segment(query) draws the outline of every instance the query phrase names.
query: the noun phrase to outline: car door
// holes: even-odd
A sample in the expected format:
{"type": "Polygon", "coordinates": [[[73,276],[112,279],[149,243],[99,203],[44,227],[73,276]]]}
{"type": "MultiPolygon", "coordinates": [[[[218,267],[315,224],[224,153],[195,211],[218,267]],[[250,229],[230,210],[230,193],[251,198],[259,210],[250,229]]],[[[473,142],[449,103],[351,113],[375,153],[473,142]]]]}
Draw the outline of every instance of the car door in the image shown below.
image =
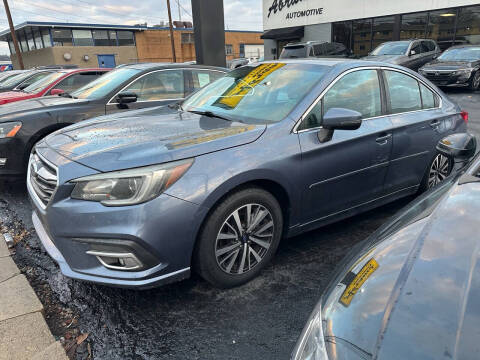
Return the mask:
{"type": "Polygon", "coordinates": [[[391,159],[385,183],[386,192],[393,192],[417,186],[421,181],[435,151],[436,144],[445,133],[443,123],[443,114],[439,106],[439,97],[431,88],[411,75],[395,69],[384,70],[384,75],[388,110],[393,127],[393,146],[391,159]]]}
{"type": "Polygon", "coordinates": [[[412,43],[412,44],[408,54],[408,59],[406,63],[402,65],[416,71],[418,70],[422,63],[422,56],[423,58],[422,50],[422,46],[420,41],[416,41],[412,43]]]}
{"type": "Polygon", "coordinates": [[[187,86],[186,82],[185,69],[163,69],[150,72],[141,76],[125,87],[114,96],[106,105],[106,114],[113,112],[165,105],[177,101],[182,100],[185,96],[185,90],[187,86]],[[128,93],[135,93],[138,101],[127,104],[119,104],[117,96],[121,92],[128,93]]]}
{"type": "Polygon", "coordinates": [[[187,83],[188,85],[185,92],[187,96],[203,87],[220,78],[224,76],[225,73],[217,70],[203,69],[191,69],[185,70],[185,74],[187,78],[187,83]]]}
{"type": "Polygon", "coordinates": [[[375,69],[363,69],[346,73],[339,78],[324,95],[304,116],[297,130],[302,153],[302,180],[303,197],[302,201],[303,219],[307,224],[327,219],[335,214],[370,201],[382,195],[385,178],[392,145],[391,124],[389,117],[385,115],[382,86],[379,77],[380,72],[375,69]],[[344,108],[360,112],[363,117],[362,125],[356,130],[326,130],[321,128],[323,115],[331,108],[344,108]]]}
{"type": "Polygon", "coordinates": [[[422,55],[421,60],[418,65],[417,70],[424,65],[429,62],[435,59],[437,55],[436,51],[436,48],[433,42],[428,40],[423,40],[425,41],[421,41],[422,55]]]}

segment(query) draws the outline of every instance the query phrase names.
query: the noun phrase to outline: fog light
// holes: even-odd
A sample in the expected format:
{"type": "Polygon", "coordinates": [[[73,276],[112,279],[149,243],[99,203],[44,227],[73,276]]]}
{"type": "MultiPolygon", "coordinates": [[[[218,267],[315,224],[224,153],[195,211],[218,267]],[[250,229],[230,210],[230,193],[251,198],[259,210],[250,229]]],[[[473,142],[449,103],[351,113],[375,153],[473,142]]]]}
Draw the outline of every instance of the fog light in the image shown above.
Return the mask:
{"type": "Polygon", "coordinates": [[[0,158],[0,166],[5,166],[7,161],[7,158],[0,158]]]}
{"type": "Polygon", "coordinates": [[[139,269],[143,267],[143,265],[139,259],[132,253],[115,253],[102,251],[92,250],[85,252],[90,255],[95,256],[103,266],[109,269],[116,270],[130,271],[139,269]]]}

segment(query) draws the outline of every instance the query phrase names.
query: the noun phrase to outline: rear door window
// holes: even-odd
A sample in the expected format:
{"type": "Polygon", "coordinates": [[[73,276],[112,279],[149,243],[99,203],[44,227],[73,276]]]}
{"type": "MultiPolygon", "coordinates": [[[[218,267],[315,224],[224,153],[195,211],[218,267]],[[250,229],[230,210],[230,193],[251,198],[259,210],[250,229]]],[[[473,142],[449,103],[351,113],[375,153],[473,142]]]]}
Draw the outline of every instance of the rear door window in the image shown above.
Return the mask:
{"type": "Polygon", "coordinates": [[[192,77],[193,87],[190,91],[195,91],[207,85],[225,75],[224,73],[218,71],[202,70],[191,70],[192,77]]]}
{"type": "Polygon", "coordinates": [[[423,109],[428,109],[435,108],[436,106],[436,97],[434,93],[424,85],[420,83],[420,85],[422,100],[423,109]]]}
{"type": "Polygon", "coordinates": [[[389,94],[391,114],[394,114],[411,111],[422,110],[422,105],[419,84],[417,80],[403,73],[395,71],[386,70],[384,72],[387,84],[387,89],[389,94]]]}
{"type": "Polygon", "coordinates": [[[61,81],[53,87],[56,89],[60,89],[66,92],[70,92],[74,91],[87,84],[94,80],[103,74],[98,72],[87,72],[81,73],[74,74],[65,79],[61,81]]]}

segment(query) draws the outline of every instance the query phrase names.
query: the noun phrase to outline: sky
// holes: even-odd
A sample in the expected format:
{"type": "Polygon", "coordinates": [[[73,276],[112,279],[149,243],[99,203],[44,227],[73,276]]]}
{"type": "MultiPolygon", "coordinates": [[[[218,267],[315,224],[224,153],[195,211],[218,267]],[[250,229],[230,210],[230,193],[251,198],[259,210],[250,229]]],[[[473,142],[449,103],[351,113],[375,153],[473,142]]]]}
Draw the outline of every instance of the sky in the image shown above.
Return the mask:
{"type": "MultiPolygon", "coordinates": [[[[14,24],[18,24],[28,21],[67,22],[132,25],[146,22],[150,26],[158,24],[162,21],[167,22],[168,18],[166,0],[41,0],[8,0],[14,24]]],[[[262,0],[224,0],[225,28],[232,30],[262,30],[262,0]]],[[[170,0],[172,8],[172,20],[179,20],[179,4],[183,21],[191,21],[191,0],[170,0]]],[[[4,9],[0,2],[0,29],[8,29],[8,23],[4,9]]],[[[0,41],[0,54],[9,54],[8,44],[0,41]]]]}

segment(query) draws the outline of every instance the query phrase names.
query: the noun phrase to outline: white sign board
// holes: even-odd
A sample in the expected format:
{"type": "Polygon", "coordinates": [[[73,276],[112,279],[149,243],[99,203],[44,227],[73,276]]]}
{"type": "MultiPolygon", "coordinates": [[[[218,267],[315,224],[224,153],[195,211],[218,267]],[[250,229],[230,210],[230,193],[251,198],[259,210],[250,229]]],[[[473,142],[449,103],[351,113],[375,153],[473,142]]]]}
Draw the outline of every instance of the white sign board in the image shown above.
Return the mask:
{"type": "Polygon", "coordinates": [[[338,21],[357,19],[398,14],[439,9],[469,5],[480,5],[480,0],[365,0],[263,0],[263,22],[264,30],[314,24],[327,23],[338,21]]]}

